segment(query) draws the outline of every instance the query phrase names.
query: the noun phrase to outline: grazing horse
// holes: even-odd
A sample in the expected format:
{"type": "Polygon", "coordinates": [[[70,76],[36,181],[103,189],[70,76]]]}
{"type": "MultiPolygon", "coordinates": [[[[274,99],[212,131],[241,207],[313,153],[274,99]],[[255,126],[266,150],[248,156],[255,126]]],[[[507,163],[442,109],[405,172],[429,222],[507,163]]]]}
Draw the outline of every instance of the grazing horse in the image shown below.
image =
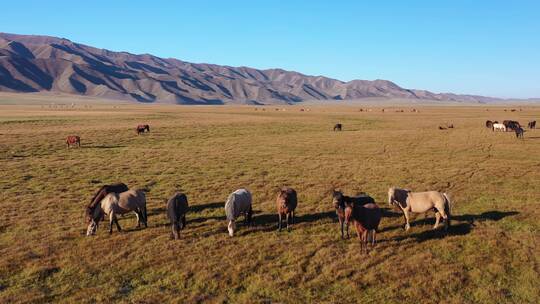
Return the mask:
{"type": "Polygon", "coordinates": [[[531,121],[529,122],[528,123],[528,128],[531,129],[535,129],[536,123],[536,121],[531,121]]]}
{"type": "Polygon", "coordinates": [[[344,239],[344,226],[346,226],[347,239],[349,236],[349,231],[348,222],[345,221],[345,213],[346,203],[351,203],[362,206],[371,203],[375,203],[373,198],[364,194],[354,197],[345,196],[342,192],[334,190],[332,196],[332,203],[336,211],[338,218],[340,224],[341,238],[344,239]]]}
{"type": "Polygon", "coordinates": [[[285,217],[286,221],[287,230],[289,230],[289,220],[290,218],[291,227],[294,223],[295,210],[297,206],[297,195],[296,191],[292,188],[285,187],[280,190],[277,196],[276,203],[279,221],[278,226],[278,230],[281,231],[282,229],[282,218],[285,217]]]}
{"type": "Polygon", "coordinates": [[[504,119],[503,124],[506,128],[506,131],[514,130],[515,131],[516,129],[521,127],[522,126],[518,123],[520,122],[509,120],[505,120],[504,119]]]}
{"type": "Polygon", "coordinates": [[[225,204],[225,211],[226,217],[228,224],[228,231],[230,236],[232,237],[236,228],[236,220],[242,213],[245,217],[245,224],[251,224],[252,216],[252,198],[251,194],[248,190],[244,189],[238,189],[229,195],[225,204]]]}
{"type": "Polygon", "coordinates": [[[128,186],[123,183],[115,183],[117,184],[105,185],[99,188],[95,193],[91,200],[89,205],[87,205],[86,210],[86,217],[87,223],[91,221],[94,210],[99,202],[109,193],[121,193],[129,190],[128,186]]]}
{"type": "Polygon", "coordinates": [[[362,205],[356,204],[352,201],[345,202],[345,221],[348,228],[348,223],[352,221],[353,224],[356,229],[361,246],[361,250],[365,250],[367,252],[369,242],[373,248],[376,242],[376,233],[382,217],[382,212],[376,203],[369,203],[362,205]],[[371,237],[371,243],[370,240],[370,235],[371,237]]]}
{"type": "Polygon", "coordinates": [[[117,215],[125,214],[134,211],[137,217],[137,227],[140,227],[142,222],[147,228],[147,214],[145,193],[140,190],[129,190],[121,193],[108,193],[96,206],[92,214],[92,217],[87,229],[87,236],[94,235],[97,230],[99,222],[105,215],[109,215],[109,234],[112,234],[112,226],[115,222],[118,231],[122,231],[118,222],[117,215]]]}
{"type": "Polygon", "coordinates": [[[491,129],[493,128],[493,122],[491,120],[487,120],[485,123],[485,127],[491,129]]]}
{"type": "Polygon", "coordinates": [[[139,134],[146,132],[144,131],[149,132],[150,132],[150,128],[148,124],[140,124],[142,125],[138,125],[136,129],[137,135],[141,135],[139,134]]]}
{"type": "Polygon", "coordinates": [[[409,212],[418,213],[425,213],[430,210],[434,210],[435,212],[436,220],[433,229],[437,229],[441,216],[445,221],[445,230],[447,230],[450,223],[450,206],[451,202],[446,193],[441,193],[436,191],[420,192],[412,192],[407,189],[402,189],[391,187],[388,191],[388,204],[398,206],[402,211],[406,221],[405,230],[410,230],[409,217],[409,212]]]}
{"type": "Polygon", "coordinates": [[[337,125],[336,123],[333,129],[333,131],[342,131],[342,125],[341,123],[337,123],[337,125]]]}
{"type": "Polygon", "coordinates": [[[496,131],[504,131],[505,133],[506,129],[506,126],[503,124],[498,123],[494,123],[493,125],[493,129],[491,130],[496,131]]]}
{"type": "Polygon", "coordinates": [[[67,148],[70,148],[70,146],[75,146],[76,144],[79,148],[81,145],[81,140],[79,136],[77,136],[71,135],[72,136],[68,136],[66,139],[67,148]]]}
{"type": "Polygon", "coordinates": [[[520,138],[523,139],[524,131],[524,129],[520,127],[518,127],[518,128],[514,130],[516,135],[516,138],[520,138]]]}
{"type": "Polygon", "coordinates": [[[188,203],[187,196],[183,193],[176,192],[167,202],[167,214],[171,224],[172,233],[171,234],[171,238],[178,239],[180,230],[185,228],[186,224],[186,214],[189,209],[188,203]]]}

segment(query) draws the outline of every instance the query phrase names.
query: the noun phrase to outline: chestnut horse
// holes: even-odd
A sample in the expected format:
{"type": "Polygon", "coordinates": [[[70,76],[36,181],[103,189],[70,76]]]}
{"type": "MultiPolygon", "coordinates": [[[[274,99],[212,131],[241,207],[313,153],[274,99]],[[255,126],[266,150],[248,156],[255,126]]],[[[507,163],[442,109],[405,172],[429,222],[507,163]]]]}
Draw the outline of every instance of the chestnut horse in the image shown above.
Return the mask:
{"type": "Polygon", "coordinates": [[[276,205],[279,219],[278,226],[278,230],[281,231],[282,229],[282,218],[286,216],[286,222],[287,230],[289,230],[289,220],[290,218],[291,227],[294,223],[295,210],[297,206],[297,194],[295,190],[291,188],[285,187],[279,191],[276,201],[276,205]]]}
{"type": "Polygon", "coordinates": [[[341,234],[341,238],[344,239],[344,225],[346,226],[347,238],[349,238],[349,231],[348,222],[345,221],[345,213],[346,203],[353,203],[361,206],[367,204],[371,203],[375,203],[373,198],[364,194],[355,197],[345,196],[342,192],[334,190],[333,193],[333,198],[332,202],[337,214],[340,225],[341,234]]]}
{"type": "Polygon", "coordinates": [[[72,136],[68,136],[66,139],[67,148],[70,148],[70,146],[75,146],[76,144],[79,148],[81,145],[81,140],[79,136],[77,136],[71,135],[72,136]]]}
{"type": "Polygon", "coordinates": [[[345,204],[345,221],[348,228],[348,223],[352,221],[353,224],[356,229],[361,246],[361,250],[367,252],[369,242],[373,248],[376,242],[376,233],[382,216],[382,212],[376,203],[369,203],[361,205],[359,204],[355,204],[354,201],[347,201],[345,204]],[[369,241],[371,235],[371,243],[369,241]]]}
{"type": "Polygon", "coordinates": [[[149,132],[150,132],[150,129],[148,124],[140,124],[142,125],[138,125],[136,129],[137,134],[140,135],[140,134],[146,132],[144,131],[149,132]]]}

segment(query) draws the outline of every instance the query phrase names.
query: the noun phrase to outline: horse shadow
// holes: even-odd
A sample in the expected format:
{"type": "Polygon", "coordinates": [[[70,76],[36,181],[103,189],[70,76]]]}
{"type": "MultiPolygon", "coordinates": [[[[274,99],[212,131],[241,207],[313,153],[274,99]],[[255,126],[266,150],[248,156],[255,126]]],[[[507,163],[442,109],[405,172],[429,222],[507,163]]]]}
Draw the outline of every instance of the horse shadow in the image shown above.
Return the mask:
{"type": "Polygon", "coordinates": [[[122,148],[127,147],[124,145],[94,145],[90,146],[80,146],[86,148],[103,149],[107,149],[122,148]]]}
{"type": "MultiPolygon", "coordinates": [[[[489,211],[478,214],[468,214],[452,216],[451,221],[459,221],[460,223],[452,225],[445,232],[443,228],[435,229],[431,229],[416,233],[410,233],[392,238],[391,240],[400,241],[409,238],[415,238],[418,242],[422,242],[433,239],[441,239],[449,235],[460,236],[469,234],[476,225],[475,222],[494,221],[498,221],[506,217],[520,214],[516,211],[509,211],[505,212],[497,211],[489,211]]],[[[432,225],[434,222],[434,218],[424,218],[424,219],[411,222],[411,227],[415,225],[426,224],[432,225]]],[[[391,226],[380,230],[379,232],[383,232],[400,228],[404,228],[402,224],[397,226],[391,226]]]]}
{"type": "Polygon", "coordinates": [[[215,209],[224,207],[224,202],[211,202],[209,203],[201,204],[197,205],[193,205],[189,207],[189,212],[197,213],[207,209],[215,209]]]}

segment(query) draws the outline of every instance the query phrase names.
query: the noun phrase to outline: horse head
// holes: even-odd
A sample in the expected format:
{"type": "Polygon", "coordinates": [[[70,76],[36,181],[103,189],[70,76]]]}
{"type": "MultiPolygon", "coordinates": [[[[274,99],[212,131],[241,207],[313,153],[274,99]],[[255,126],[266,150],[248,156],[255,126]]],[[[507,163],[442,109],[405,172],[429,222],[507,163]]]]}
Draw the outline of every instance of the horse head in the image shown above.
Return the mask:
{"type": "Polygon", "coordinates": [[[228,224],[228,227],[227,228],[230,236],[232,237],[234,236],[234,232],[236,229],[236,225],[235,220],[230,220],[228,224]]]}
{"type": "Polygon", "coordinates": [[[332,197],[332,203],[336,209],[337,209],[343,206],[343,193],[337,190],[333,190],[332,197]]]}

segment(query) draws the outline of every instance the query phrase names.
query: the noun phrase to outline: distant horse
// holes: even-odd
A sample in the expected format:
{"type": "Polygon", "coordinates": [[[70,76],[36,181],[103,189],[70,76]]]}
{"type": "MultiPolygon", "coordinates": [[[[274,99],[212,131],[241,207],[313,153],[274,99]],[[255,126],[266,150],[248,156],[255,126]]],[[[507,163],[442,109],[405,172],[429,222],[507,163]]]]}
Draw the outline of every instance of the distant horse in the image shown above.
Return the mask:
{"type": "Polygon", "coordinates": [[[244,189],[238,189],[229,195],[225,204],[225,211],[226,217],[228,224],[228,231],[230,236],[232,237],[236,229],[236,220],[242,213],[245,217],[244,223],[248,225],[251,224],[252,216],[252,198],[251,194],[248,190],[244,189]]]}
{"type": "Polygon", "coordinates": [[[129,190],[121,193],[110,193],[101,200],[94,210],[92,215],[92,219],[87,228],[87,236],[94,235],[97,230],[99,222],[105,215],[109,215],[109,234],[112,234],[112,226],[115,222],[118,231],[122,230],[118,222],[117,215],[125,214],[134,211],[137,217],[137,227],[140,227],[142,222],[146,228],[147,226],[147,219],[146,200],[144,192],[140,190],[129,190]]]}
{"type": "Polygon", "coordinates": [[[369,242],[373,247],[376,242],[376,233],[382,217],[382,212],[376,203],[355,204],[352,200],[345,203],[345,221],[348,228],[348,222],[352,222],[356,229],[361,246],[361,250],[365,250],[367,252],[369,242]],[[371,242],[370,242],[370,235],[371,237],[371,242]]]}
{"type": "Polygon", "coordinates": [[[536,125],[536,121],[531,121],[529,122],[528,123],[528,128],[531,129],[535,129],[536,125]]]}
{"type": "Polygon", "coordinates": [[[138,125],[136,129],[137,134],[140,135],[140,134],[146,132],[144,131],[149,132],[150,132],[150,128],[148,124],[140,124],[142,125],[138,125]]]}
{"type": "Polygon", "coordinates": [[[72,136],[68,136],[66,139],[67,148],[69,148],[76,145],[79,147],[81,146],[81,140],[79,136],[70,135],[72,136]]]}
{"type": "Polygon", "coordinates": [[[128,186],[123,183],[115,183],[117,184],[104,185],[97,190],[87,206],[86,207],[86,218],[87,222],[91,222],[93,212],[97,205],[107,194],[112,193],[121,193],[129,190],[128,186]]]}
{"type": "Polygon", "coordinates": [[[485,123],[485,127],[491,129],[493,128],[493,122],[491,120],[487,120],[485,123]]]}
{"type": "Polygon", "coordinates": [[[180,230],[185,228],[186,224],[186,214],[189,209],[188,203],[187,196],[183,193],[176,192],[167,202],[167,214],[171,224],[172,233],[171,234],[171,238],[178,239],[180,230]]]}
{"type": "Polygon", "coordinates": [[[445,229],[447,230],[450,223],[450,206],[451,202],[446,193],[441,193],[436,191],[420,192],[412,192],[407,189],[402,189],[391,187],[388,191],[388,204],[398,206],[402,211],[406,221],[405,230],[410,230],[409,217],[409,212],[418,213],[425,213],[430,210],[435,210],[436,221],[433,229],[437,229],[441,216],[445,221],[445,229]]]}
{"type": "Polygon", "coordinates": [[[282,227],[282,218],[285,217],[286,221],[287,231],[289,228],[289,220],[290,218],[291,227],[294,223],[295,210],[297,206],[297,194],[295,190],[291,188],[285,187],[279,191],[277,196],[276,203],[277,211],[279,220],[278,226],[278,230],[281,231],[282,227]]]}
{"type": "Polygon", "coordinates": [[[346,203],[351,203],[362,206],[371,203],[375,203],[373,198],[364,194],[355,197],[345,196],[342,192],[334,190],[332,196],[332,203],[336,211],[338,218],[340,224],[341,238],[344,239],[344,226],[346,226],[347,238],[349,238],[349,232],[348,221],[346,224],[345,217],[345,213],[346,203]]]}
{"type": "Polygon", "coordinates": [[[494,123],[493,125],[493,129],[491,130],[496,131],[504,131],[505,133],[506,129],[506,126],[503,124],[498,123],[494,123]]]}
{"type": "Polygon", "coordinates": [[[505,120],[504,119],[503,124],[506,128],[506,131],[514,130],[514,132],[517,128],[521,128],[521,124],[520,126],[519,122],[510,120],[505,120]]]}
{"type": "Polygon", "coordinates": [[[342,125],[341,123],[337,123],[337,125],[336,123],[333,129],[333,131],[342,131],[342,125]]]}
{"type": "Polygon", "coordinates": [[[524,131],[524,129],[520,127],[518,127],[518,128],[514,130],[516,135],[516,138],[520,138],[523,139],[524,131]]]}

